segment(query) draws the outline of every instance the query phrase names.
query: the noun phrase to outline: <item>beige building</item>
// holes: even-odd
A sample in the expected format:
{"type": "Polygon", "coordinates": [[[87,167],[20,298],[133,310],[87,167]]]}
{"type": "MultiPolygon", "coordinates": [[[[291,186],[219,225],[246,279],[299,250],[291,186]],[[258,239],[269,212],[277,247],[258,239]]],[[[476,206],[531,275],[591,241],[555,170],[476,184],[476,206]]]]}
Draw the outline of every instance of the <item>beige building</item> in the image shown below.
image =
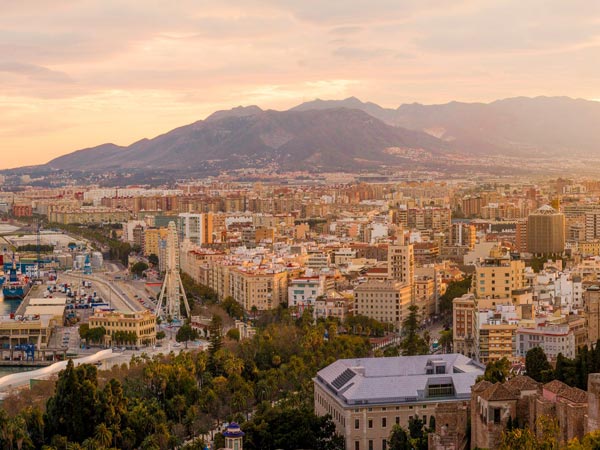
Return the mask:
{"type": "Polygon", "coordinates": [[[229,271],[229,295],[242,305],[246,311],[250,311],[255,306],[259,311],[274,309],[280,304],[286,304],[288,292],[287,286],[288,280],[288,275],[286,271],[282,270],[254,269],[255,268],[248,269],[237,267],[229,271]]]}
{"type": "Polygon", "coordinates": [[[89,319],[89,324],[90,328],[104,327],[107,333],[105,337],[105,342],[107,346],[112,345],[112,336],[117,332],[134,332],[137,338],[134,346],[153,345],[156,343],[156,316],[151,312],[146,310],[142,312],[133,312],[127,313],[115,311],[96,311],[89,319]]]}
{"type": "Polygon", "coordinates": [[[160,251],[159,248],[159,244],[161,240],[166,240],[168,232],[167,227],[161,228],[146,228],[143,233],[144,239],[143,251],[146,256],[153,254],[158,256],[160,251]]]}
{"type": "Polygon", "coordinates": [[[475,354],[474,359],[481,363],[486,364],[505,358],[512,360],[516,350],[516,331],[518,327],[519,320],[516,308],[508,298],[505,305],[497,304],[491,307],[484,307],[476,306],[474,322],[475,354]]]}
{"type": "Polygon", "coordinates": [[[412,294],[412,290],[409,284],[391,280],[381,281],[372,280],[361,284],[354,289],[355,308],[355,314],[363,315],[384,323],[394,324],[395,329],[400,330],[402,323],[408,312],[408,308],[411,304],[412,294]]]}
{"type": "Polygon", "coordinates": [[[476,300],[473,294],[466,294],[461,297],[457,297],[453,301],[453,351],[469,357],[473,357],[475,353],[474,317],[475,305],[476,300]]]}
{"type": "Polygon", "coordinates": [[[477,298],[501,298],[511,296],[513,290],[523,289],[525,286],[525,265],[524,261],[516,259],[512,259],[510,255],[507,254],[491,256],[482,261],[476,263],[475,274],[473,278],[473,290],[477,298]]]}
{"type": "Polygon", "coordinates": [[[55,326],[61,326],[62,322],[57,320],[51,313],[47,315],[17,316],[17,318],[9,316],[4,316],[0,317],[0,345],[4,348],[10,348],[22,344],[35,344],[37,349],[42,349],[47,348],[52,331],[55,326]]]}
{"type": "Polygon", "coordinates": [[[535,254],[560,254],[564,252],[565,246],[565,218],[564,214],[558,212],[549,205],[545,205],[529,215],[527,223],[527,252],[535,254]]]}
{"type": "Polygon", "coordinates": [[[412,244],[394,244],[388,246],[388,275],[390,279],[404,283],[412,284],[414,281],[414,272],[415,268],[414,259],[414,248],[412,244]]]}
{"type": "Polygon", "coordinates": [[[67,208],[58,207],[48,210],[48,221],[61,224],[73,224],[78,223],[82,224],[97,223],[118,223],[128,221],[131,217],[131,212],[119,209],[100,207],[91,207],[83,206],[80,208],[67,207],[67,208]]]}
{"type": "Polygon", "coordinates": [[[438,297],[438,290],[436,280],[433,276],[421,275],[415,278],[415,285],[414,289],[415,293],[415,302],[419,307],[422,317],[425,318],[436,313],[436,309],[438,297]]]}

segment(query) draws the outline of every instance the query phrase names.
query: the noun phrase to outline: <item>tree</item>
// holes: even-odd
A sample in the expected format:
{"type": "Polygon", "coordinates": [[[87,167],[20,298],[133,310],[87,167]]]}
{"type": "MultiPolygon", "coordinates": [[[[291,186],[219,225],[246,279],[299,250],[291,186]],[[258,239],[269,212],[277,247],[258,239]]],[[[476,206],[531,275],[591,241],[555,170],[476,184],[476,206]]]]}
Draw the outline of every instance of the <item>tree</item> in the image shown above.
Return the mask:
{"type": "Polygon", "coordinates": [[[185,342],[185,347],[187,350],[188,342],[192,340],[198,339],[199,335],[197,331],[190,324],[186,322],[181,326],[177,332],[176,337],[176,341],[182,343],[180,342],[185,342]]]}
{"type": "Polygon", "coordinates": [[[510,363],[506,357],[505,357],[497,361],[488,363],[483,376],[478,378],[478,380],[482,379],[488,381],[492,383],[500,382],[501,383],[507,380],[510,372],[510,363]]]}
{"type": "Polygon", "coordinates": [[[131,267],[131,272],[139,277],[141,277],[142,276],[144,271],[145,271],[149,268],[147,264],[141,261],[140,261],[136,263],[131,267]]]}
{"type": "Polygon", "coordinates": [[[549,382],[553,377],[552,368],[543,349],[540,347],[534,347],[527,352],[526,357],[526,372],[528,376],[539,382],[549,382]]]}
{"type": "Polygon", "coordinates": [[[471,285],[472,279],[470,275],[462,280],[458,281],[453,281],[448,284],[446,291],[440,298],[440,311],[443,313],[450,313],[452,310],[452,302],[454,298],[460,297],[469,292],[471,285]]]}
{"type": "Polygon", "coordinates": [[[244,309],[241,304],[236,301],[233,297],[229,296],[222,301],[221,305],[229,316],[236,319],[244,319],[244,309]]]}
{"type": "Polygon", "coordinates": [[[156,333],[156,338],[157,340],[161,340],[165,338],[166,336],[165,332],[161,330],[156,333]]]}
{"type": "Polygon", "coordinates": [[[158,266],[159,264],[159,259],[157,255],[155,254],[150,254],[148,257],[148,262],[153,266],[158,266]]]}
{"type": "Polygon", "coordinates": [[[74,368],[73,360],[69,360],[65,369],[60,372],[56,385],[54,396],[48,400],[44,420],[48,437],[57,434],[65,436],[69,441],[81,442],[86,438],[92,435],[96,424],[96,411],[98,406],[97,377],[97,371],[95,366],[84,364],[74,368]]]}
{"type": "Polygon", "coordinates": [[[450,353],[452,352],[453,342],[453,331],[450,327],[450,329],[441,331],[439,340],[438,341],[440,347],[444,353],[450,353]]]}
{"type": "Polygon", "coordinates": [[[412,450],[412,446],[410,442],[409,436],[405,429],[398,425],[394,425],[391,432],[389,440],[389,450],[412,450]]]}
{"type": "Polygon", "coordinates": [[[426,342],[418,333],[419,324],[418,309],[418,305],[413,305],[409,306],[409,315],[404,319],[402,329],[403,339],[400,344],[400,347],[404,356],[410,356],[428,354],[429,352],[429,348],[426,342]]]}

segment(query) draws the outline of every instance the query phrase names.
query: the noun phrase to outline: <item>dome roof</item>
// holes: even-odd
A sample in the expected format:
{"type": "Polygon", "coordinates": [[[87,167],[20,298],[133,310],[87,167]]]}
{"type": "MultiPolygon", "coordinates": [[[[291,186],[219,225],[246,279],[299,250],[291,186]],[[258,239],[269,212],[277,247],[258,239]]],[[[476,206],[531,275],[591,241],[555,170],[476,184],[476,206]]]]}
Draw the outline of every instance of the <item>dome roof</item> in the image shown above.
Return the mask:
{"type": "Polygon", "coordinates": [[[226,437],[233,438],[238,437],[242,437],[246,434],[245,433],[241,431],[239,424],[235,422],[231,422],[228,426],[226,430],[223,434],[226,437]]]}

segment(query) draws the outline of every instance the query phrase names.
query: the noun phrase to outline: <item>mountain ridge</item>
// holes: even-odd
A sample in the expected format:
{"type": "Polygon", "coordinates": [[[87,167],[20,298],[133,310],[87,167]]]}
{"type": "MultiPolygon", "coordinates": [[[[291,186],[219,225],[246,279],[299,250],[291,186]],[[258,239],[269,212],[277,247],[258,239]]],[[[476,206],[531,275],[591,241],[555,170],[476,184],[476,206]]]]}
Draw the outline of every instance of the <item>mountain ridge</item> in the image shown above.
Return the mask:
{"type": "Polygon", "coordinates": [[[323,170],[370,168],[380,165],[413,165],[458,154],[469,157],[505,155],[523,157],[565,153],[600,155],[600,102],[564,97],[508,97],[488,103],[451,102],[437,105],[403,104],[395,108],[387,108],[352,97],[341,100],[314,100],[300,104],[286,111],[264,110],[257,105],[243,106],[214,112],[204,119],[179,127],[157,136],[139,140],[128,146],[121,146],[109,143],[76,151],[51,160],[43,168],[74,170],[99,170],[115,168],[228,170],[247,167],[312,168],[323,170]]]}

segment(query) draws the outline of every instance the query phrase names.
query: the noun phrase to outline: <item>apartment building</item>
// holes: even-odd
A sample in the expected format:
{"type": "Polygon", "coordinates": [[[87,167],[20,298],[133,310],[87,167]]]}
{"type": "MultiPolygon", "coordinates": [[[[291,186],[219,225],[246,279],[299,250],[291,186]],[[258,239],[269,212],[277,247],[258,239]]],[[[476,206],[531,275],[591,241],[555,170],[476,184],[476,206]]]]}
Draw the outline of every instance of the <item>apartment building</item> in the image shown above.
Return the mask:
{"type": "Polygon", "coordinates": [[[236,267],[229,270],[229,294],[248,311],[252,310],[254,306],[260,311],[276,308],[279,304],[283,304],[287,303],[287,295],[288,273],[282,269],[269,269],[236,267]]]}
{"type": "Polygon", "coordinates": [[[454,352],[462,354],[472,358],[475,354],[474,310],[475,311],[476,300],[474,294],[466,294],[461,297],[453,298],[453,348],[454,352]]]}
{"type": "Polygon", "coordinates": [[[488,308],[476,307],[473,326],[474,326],[475,352],[474,359],[479,362],[485,364],[497,361],[505,357],[511,361],[516,352],[515,332],[518,327],[519,320],[516,308],[513,304],[506,304],[488,308]]]}
{"type": "Polygon", "coordinates": [[[518,290],[525,287],[525,265],[524,261],[518,259],[514,259],[508,254],[496,254],[476,263],[475,272],[473,279],[473,290],[477,298],[501,298],[510,296],[513,290],[518,290]]]}
{"type": "Polygon", "coordinates": [[[408,313],[408,308],[412,302],[412,288],[410,284],[389,280],[381,281],[371,280],[361,284],[354,289],[355,313],[369,317],[384,323],[393,324],[396,330],[400,330],[404,319],[408,313]]]}
{"type": "Polygon", "coordinates": [[[576,339],[575,334],[568,324],[556,325],[548,325],[544,322],[532,328],[518,327],[515,333],[516,341],[516,356],[525,357],[528,351],[534,347],[538,347],[542,348],[549,359],[555,360],[559,353],[568,358],[575,358],[576,354],[576,339]]]}
{"type": "Polygon", "coordinates": [[[168,229],[165,227],[161,228],[145,228],[143,235],[143,251],[144,255],[148,256],[152,254],[159,255],[160,251],[160,247],[159,245],[160,241],[166,240],[168,233],[168,229]]]}
{"type": "Polygon", "coordinates": [[[201,246],[205,244],[211,244],[213,241],[213,213],[180,213],[178,217],[178,231],[181,241],[188,240],[197,245],[201,246]]]}
{"type": "Polygon", "coordinates": [[[325,294],[325,276],[314,276],[312,277],[307,277],[295,278],[291,280],[288,289],[288,306],[293,307],[306,308],[304,307],[314,306],[316,299],[325,294]]]}

